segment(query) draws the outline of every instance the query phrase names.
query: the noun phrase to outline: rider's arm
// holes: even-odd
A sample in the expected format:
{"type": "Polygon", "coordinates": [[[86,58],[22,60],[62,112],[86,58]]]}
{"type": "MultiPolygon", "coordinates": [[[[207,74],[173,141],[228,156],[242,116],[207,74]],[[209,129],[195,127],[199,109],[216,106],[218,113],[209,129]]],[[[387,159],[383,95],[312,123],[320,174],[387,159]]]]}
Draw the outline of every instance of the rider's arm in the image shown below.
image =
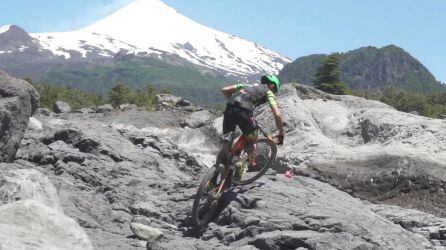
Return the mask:
{"type": "Polygon", "coordinates": [[[226,98],[228,98],[234,93],[247,86],[246,84],[237,84],[233,85],[230,85],[222,88],[221,90],[223,94],[226,98]]]}
{"type": "Polygon", "coordinates": [[[277,129],[279,130],[279,134],[282,135],[284,135],[284,133],[282,125],[282,119],[281,114],[277,106],[272,106],[271,108],[273,113],[277,129]]]}
{"type": "Polygon", "coordinates": [[[280,111],[277,104],[275,96],[272,91],[268,91],[267,94],[267,101],[271,109],[275,120],[276,126],[279,131],[280,136],[281,135],[284,135],[284,133],[282,125],[282,119],[280,111]]]}

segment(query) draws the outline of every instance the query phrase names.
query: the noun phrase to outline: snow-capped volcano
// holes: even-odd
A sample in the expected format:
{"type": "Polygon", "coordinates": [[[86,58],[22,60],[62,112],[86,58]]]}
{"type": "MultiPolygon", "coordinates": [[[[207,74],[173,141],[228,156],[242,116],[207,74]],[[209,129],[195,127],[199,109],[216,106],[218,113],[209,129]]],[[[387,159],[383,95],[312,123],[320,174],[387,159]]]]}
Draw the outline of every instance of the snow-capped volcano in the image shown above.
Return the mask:
{"type": "Polygon", "coordinates": [[[90,53],[101,56],[110,57],[122,49],[130,51],[127,53],[152,55],[166,52],[177,55],[195,64],[236,75],[246,75],[259,74],[267,72],[278,72],[285,64],[290,62],[289,59],[257,44],[210,28],[197,23],[181,14],[159,0],[136,0],[103,19],[91,25],[76,31],[55,33],[34,33],[30,35],[39,40],[43,48],[51,51],[55,54],[69,58],[72,51],[77,51],[84,57],[88,57],[90,53]]]}

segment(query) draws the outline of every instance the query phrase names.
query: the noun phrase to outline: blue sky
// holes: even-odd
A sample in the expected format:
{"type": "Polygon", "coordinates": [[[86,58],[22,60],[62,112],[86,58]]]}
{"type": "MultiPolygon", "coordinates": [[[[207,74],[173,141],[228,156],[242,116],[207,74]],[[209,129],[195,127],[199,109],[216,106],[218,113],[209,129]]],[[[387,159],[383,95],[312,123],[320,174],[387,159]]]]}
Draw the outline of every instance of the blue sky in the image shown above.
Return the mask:
{"type": "MultiPolygon", "coordinates": [[[[394,44],[401,47],[423,63],[434,75],[439,80],[446,83],[446,0],[422,0],[361,0],[251,0],[162,0],[166,3],[192,19],[207,26],[257,42],[294,60],[298,57],[316,53],[344,52],[368,45],[380,47],[390,44],[394,44]]],[[[31,32],[65,31],[77,29],[104,17],[132,0],[2,0],[2,13],[0,17],[0,25],[14,23],[31,32]]]]}

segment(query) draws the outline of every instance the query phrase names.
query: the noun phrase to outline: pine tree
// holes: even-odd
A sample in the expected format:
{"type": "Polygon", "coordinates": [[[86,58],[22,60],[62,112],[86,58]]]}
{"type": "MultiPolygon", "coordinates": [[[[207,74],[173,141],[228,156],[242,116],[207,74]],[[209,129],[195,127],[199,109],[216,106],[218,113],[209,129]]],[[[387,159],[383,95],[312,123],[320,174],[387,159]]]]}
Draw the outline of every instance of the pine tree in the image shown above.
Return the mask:
{"type": "Polygon", "coordinates": [[[344,94],[348,94],[351,92],[348,88],[348,84],[340,81],[341,73],[339,67],[340,55],[337,53],[333,53],[325,58],[320,67],[316,71],[315,77],[314,84],[316,88],[328,93],[341,95],[344,94]]]}
{"type": "Polygon", "coordinates": [[[144,107],[148,109],[153,109],[155,105],[155,102],[157,93],[156,89],[153,85],[147,84],[144,89],[138,88],[136,91],[132,93],[131,102],[139,107],[144,107]]]}
{"type": "Polygon", "coordinates": [[[122,83],[119,83],[113,87],[108,93],[108,96],[111,103],[114,107],[117,107],[118,105],[131,102],[132,97],[132,93],[130,88],[126,85],[122,83]]]}

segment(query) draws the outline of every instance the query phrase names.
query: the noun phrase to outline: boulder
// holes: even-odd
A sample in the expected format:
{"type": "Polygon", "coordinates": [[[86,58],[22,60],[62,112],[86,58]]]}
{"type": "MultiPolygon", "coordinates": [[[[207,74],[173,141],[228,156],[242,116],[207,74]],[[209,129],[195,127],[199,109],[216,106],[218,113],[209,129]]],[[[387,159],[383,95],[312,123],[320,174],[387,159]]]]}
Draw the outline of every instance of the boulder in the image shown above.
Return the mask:
{"type": "Polygon", "coordinates": [[[58,199],[57,192],[55,188],[46,176],[34,169],[17,169],[15,170],[11,170],[7,172],[0,177],[0,205],[10,203],[15,201],[31,199],[39,202],[47,206],[60,211],[62,210],[58,199]]]}
{"type": "Polygon", "coordinates": [[[180,122],[180,126],[183,127],[197,128],[205,126],[211,119],[215,118],[215,115],[214,115],[210,112],[206,110],[202,110],[200,111],[194,112],[186,119],[180,122]]]}
{"type": "Polygon", "coordinates": [[[74,113],[87,114],[91,113],[95,113],[95,111],[91,108],[79,108],[81,109],[77,109],[73,111],[74,113]]]}
{"type": "Polygon", "coordinates": [[[53,111],[56,113],[66,113],[71,112],[71,107],[66,102],[60,101],[55,101],[53,105],[53,111]]]}
{"type": "Polygon", "coordinates": [[[176,105],[179,106],[184,107],[191,106],[191,102],[187,100],[183,99],[182,99],[178,101],[176,105]]]}
{"type": "Polygon", "coordinates": [[[44,205],[34,200],[27,200],[10,203],[6,205],[0,206],[0,246],[4,249],[56,249],[87,250],[94,249],[87,235],[84,231],[73,219],[69,218],[59,211],[44,205]]]}
{"type": "Polygon", "coordinates": [[[4,72],[0,70],[0,161],[12,161],[17,151],[23,135],[28,125],[29,118],[31,117],[38,107],[39,101],[39,95],[35,88],[25,81],[13,78],[8,75],[4,72]]]}
{"type": "Polygon", "coordinates": [[[113,106],[110,104],[103,104],[105,105],[98,106],[96,109],[96,113],[108,113],[113,111],[113,106]]]}
{"type": "Polygon", "coordinates": [[[158,95],[157,96],[157,104],[159,109],[168,108],[174,108],[178,105],[176,104],[182,100],[182,98],[180,97],[178,97],[171,94],[160,94],[158,95]]]}
{"type": "Polygon", "coordinates": [[[49,116],[53,114],[53,112],[47,108],[38,108],[35,113],[36,114],[44,115],[45,116],[49,116]]]}
{"type": "Polygon", "coordinates": [[[34,130],[39,130],[43,129],[43,125],[42,124],[39,120],[34,117],[30,117],[28,125],[28,128],[34,130]]]}
{"type": "Polygon", "coordinates": [[[135,104],[125,103],[126,104],[122,104],[117,107],[122,111],[131,110],[136,110],[137,108],[137,106],[135,104]]]}
{"type": "Polygon", "coordinates": [[[157,241],[163,237],[163,233],[159,229],[148,226],[143,224],[137,223],[132,223],[131,222],[130,227],[132,231],[138,238],[151,242],[157,241]]]}

